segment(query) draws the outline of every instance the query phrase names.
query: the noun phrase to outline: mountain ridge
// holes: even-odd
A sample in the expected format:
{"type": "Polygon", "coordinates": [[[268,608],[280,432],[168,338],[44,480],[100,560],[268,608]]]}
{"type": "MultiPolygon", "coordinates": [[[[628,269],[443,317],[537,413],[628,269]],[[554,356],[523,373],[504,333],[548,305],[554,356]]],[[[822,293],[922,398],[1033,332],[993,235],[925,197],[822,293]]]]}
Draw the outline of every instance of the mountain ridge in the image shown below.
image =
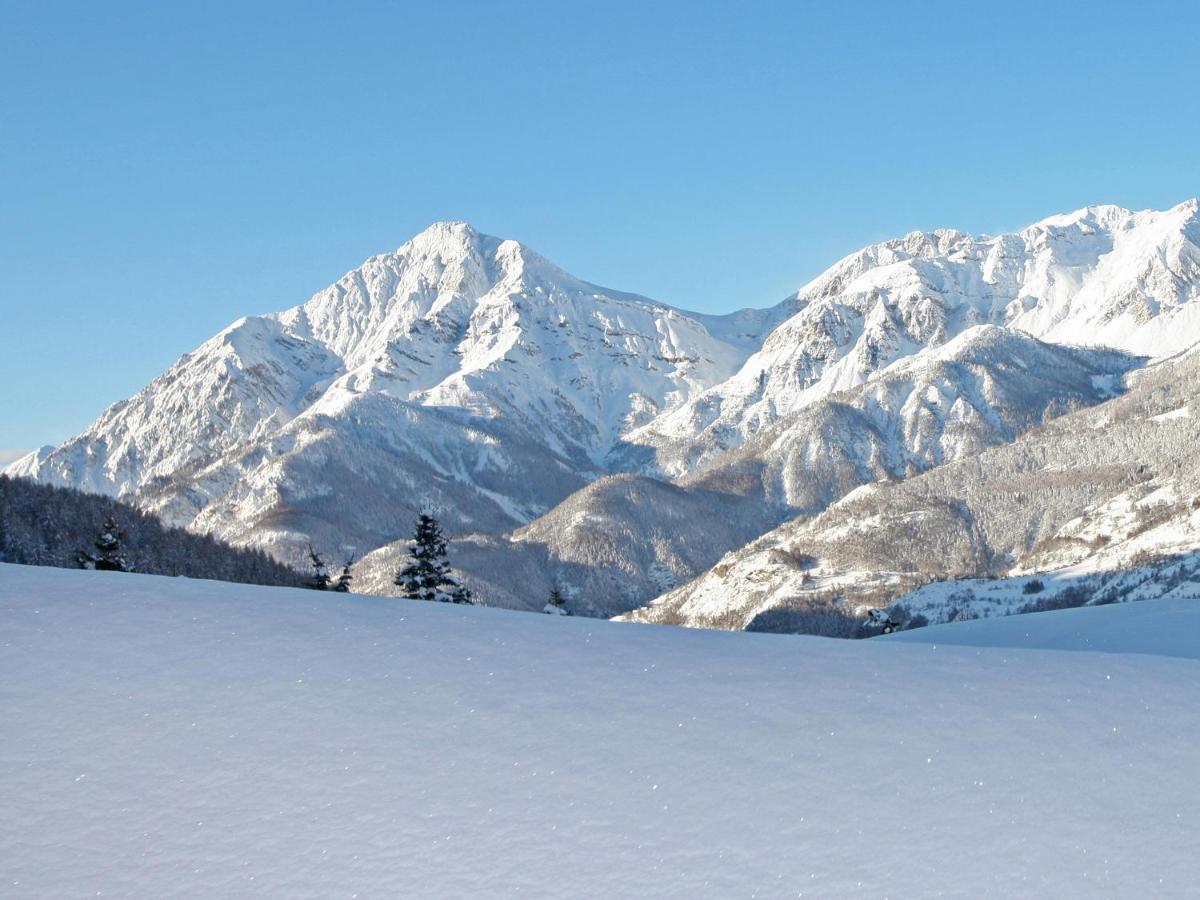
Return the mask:
{"type": "MultiPolygon", "coordinates": [[[[578,511],[562,534],[637,562],[635,598],[689,578],[729,541],[747,540],[787,515],[809,514],[873,478],[901,479],[1020,436],[1024,428],[1119,391],[1130,351],[1161,359],[1200,337],[1200,206],[1194,198],[1163,212],[1097,205],[1043,219],[1015,233],[974,236],[952,229],[918,231],[850,253],[779,304],[717,316],[695,313],[579,279],[520,242],[482,234],[465,222],[437,222],[394,250],[373,256],[306,300],[279,312],[241,318],[180,360],[133,397],[112,406],[77,438],[19,459],[5,472],[129,498],[173,522],[296,560],[310,541],[350,557],[386,547],[405,535],[418,510],[438,513],[451,535],[481,534],[472,553],[483,566],[512,534],[560,538],[538,521],[564,503],[578,511]],[[677,524],[656,532],[649,556],[636,548],[638,505],[651,496],[677,524]],[[708,540],[688,535],[691,524],[727,518],[708,540]],[[1045,371],[1023,373],[1011,358],[1025,354],[1045,371]],[[1099,351],[1070,350],[1071,344],[1113,348],[1099,351]],[[589,520],[589,503],[608,512],[589,520]]],[[[548,577],[555,551],[532,551],[515,569],[548,577]]],[[[594,613],[624,612],[628,599],[595,598],[586,604],[594,613]]],[[[582,580],[611,595],[601,567],[582,580]]]]}
{"type": "Polygon", "coordinates": [[[676,477],[716,453],[734,447],[762,427],[817,397],[861,383],[896,360],[947,340],[973,325],[998,324],[1056,343],[1097,344],[1154,356],[1179,351],[1200,336],[1200,267],[1200,203],[1193,199],[1165,211],[1132,212],[1116,206],[1088,207],[1064,216],[1052,216],[1013,234],[975,237],[953,230],[916,232],[848,254],[791,297],[799,311],[778,326],[735,375],[630,434],[624,454],[647,471],[676,477]]]}

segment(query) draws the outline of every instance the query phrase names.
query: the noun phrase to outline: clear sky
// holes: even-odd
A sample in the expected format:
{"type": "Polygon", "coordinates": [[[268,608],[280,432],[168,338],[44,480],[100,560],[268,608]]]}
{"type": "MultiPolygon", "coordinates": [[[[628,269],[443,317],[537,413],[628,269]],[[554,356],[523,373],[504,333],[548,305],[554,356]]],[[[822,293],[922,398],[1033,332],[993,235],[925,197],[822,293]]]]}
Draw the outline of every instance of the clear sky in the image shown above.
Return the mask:
{"type": "Polygon", "coordinates": [[[1165,208],[1200,193],[1199,3],[1031,3],[572,3],[65,3],[0,1],[0,453],[62,440],[238,316],[293,306],[375,252],[394,248],[436,219],[467,219],[487,233],[521,239],[578,276],[699,311],[775,303],[848,251],[915,228],[949,227],[993,233],[1092,203],[1165,208]]]}

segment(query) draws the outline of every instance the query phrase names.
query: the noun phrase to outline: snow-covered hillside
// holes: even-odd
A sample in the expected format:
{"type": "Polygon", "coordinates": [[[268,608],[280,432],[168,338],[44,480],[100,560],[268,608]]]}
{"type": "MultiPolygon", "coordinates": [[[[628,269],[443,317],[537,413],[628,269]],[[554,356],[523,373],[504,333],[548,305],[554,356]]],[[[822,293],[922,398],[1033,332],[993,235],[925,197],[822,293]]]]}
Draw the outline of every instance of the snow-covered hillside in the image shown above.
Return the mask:
{"type": "Polygon", "coordinates": [[[1128,628],[1105,627],[1107,654],[993,648],[974,630],[969,647],[877,641],[855,642],[654,628],[386,599],[128,575],[0,566],[0,893],[12,898],[77,896],[900,897],[1188,897],[1200,876],[1200,790],[1195,775],[1200,646],[1194,608],[1137,605],[1022,618],[1027,632],[1051,624],[1046,647],[1089,627],[1088,615],[1121,615],[1128,628]],[[1131,649],[1153,655],[1159,647],[1138,624],[1149,618],[1171,656],[1125,655],[1120,635],[1138,633],[1131,649]]]}
{"type": "MultiPolygon", "coordinates": [[[[1200,459],[1194,451],[1200,439],[1200,420],[1189,415],[1200,389],[1199,348],[1131,374],[1129,390],[1105,403],[1058,417],[1005,445],[994,447],[904,480],[880,481],[859,487],[819,515],[791,520],[729,555],[694,581],[666,594],[634,615],[638,619],[679,624],[787,628],[789,619],[806,620],[814,609],[837,614],[864,606],[883,606],[930,582],[1004,576],[1025,579],[1036,573],[1057,572],[1069,582],[1081,575],[1096,576],[1088,594],[1105,603],[1130,598],[1138,578],[1121,585],[1100,583],[1103,576],[1178,558],[1200,548],[1200,459]]],[[[928,587],[912,610],[938,622],[955,609],[975,608],[982,615],[1039,600],[1035,595],[1013,604],[970,583],[928,587]]]]}
{"type": "MultiPolygon", "coordinates": [[[[1122,390],[1125,371],[1143,360],[1122,353],[1061,347],[992,325],[971,328],[945,345],[895,363],[864,384],[816,401],[767,427],[742,446],[715,457],[673,485],[630,474],[596,480],[532,522],[505,536],[472,536],[454,544],[455,563],[488,604],[539,610],[552,583],[563,589],[576,613],[609,616],[625,613],[698,576],[725,555],[797,513],[813,515],[865,483],[903,478],[1005,443],[1067,410],[1100,403],[1122,390]]],[[[364,584],[385,594],[407,548],[402,542],[372,553],[363,562],[364,584]]]]}
{"type": "MultiPolygon", "coordinates": [[[[1006,617],[1086,606],[1097,609],[1149,600],[1160,601],[1159,609],[1167,605],[1200,607],[1200,552],[1191,551],[1175,554],[1142,554],[1122,560],[1120,564],[1102,569],[1095,558],[1076,565],[1026,576],[997,579],[964,579],[934,582],[907,593],[888,608],[888,618],[903,628],[926,622],[936,625],[1006,617]]],[[[1022,626],[1018,623],[1009,626],[1013,633],[1020,633],[1022,626]]]]}
{"type": "Polygon", "coordinates": [[[1198,658],[1197,636],[1200,632],[1200,592],[1193,583],[1189,597],[1178,594],[1133,603],[1041,612],[1037,614],[959,622],[896,632],[876,640],[925,643],[946,646],[1010,647],[1014,648],[1068,650],[1129,654],[1133,653],[1194,659],[1198,658]]]}

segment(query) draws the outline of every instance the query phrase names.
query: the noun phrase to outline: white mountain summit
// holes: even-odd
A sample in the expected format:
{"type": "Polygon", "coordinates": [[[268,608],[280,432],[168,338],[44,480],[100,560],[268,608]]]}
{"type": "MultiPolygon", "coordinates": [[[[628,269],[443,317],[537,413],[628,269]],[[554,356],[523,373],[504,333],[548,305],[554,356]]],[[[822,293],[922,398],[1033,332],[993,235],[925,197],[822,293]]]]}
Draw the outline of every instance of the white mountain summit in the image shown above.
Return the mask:
{"type": "Polygon", "coordinates": [[[9,473],[135,499],[177,523],[281,548],[315,539],[364,550],[403,532],[420,506],[436,507],[452,529],[498,530],[525,522],[601,472],[604,459],[620,436],[732,374],[779,316],[755,310],[724,317],[701,316],[578,280],[517,242],[482,235],[465,223],[437,223],[390,254],[375,256],[299,306],[277,314],[241,319],[182,359],[135,396],[108,409],[87,431],[59,447],[42,449],[10,466],[9,473]]]}

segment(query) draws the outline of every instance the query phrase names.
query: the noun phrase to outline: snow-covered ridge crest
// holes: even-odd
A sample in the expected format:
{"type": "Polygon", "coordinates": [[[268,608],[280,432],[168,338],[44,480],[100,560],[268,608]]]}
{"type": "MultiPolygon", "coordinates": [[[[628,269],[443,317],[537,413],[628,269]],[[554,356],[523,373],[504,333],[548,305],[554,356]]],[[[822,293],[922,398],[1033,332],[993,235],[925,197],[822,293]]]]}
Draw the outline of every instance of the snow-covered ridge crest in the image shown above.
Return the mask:
{"type": "Polygon", "coordinates": [[[630,435],[630,444],[652,451],[657,470],[675,476],[721,451],[736,446],[771,422],[831,393],[862,383],[895,361],[946,342],[969,327],[988,323],[1014,329],[1054,343],[1109,347],[1158,358],[1179,351],[1200,339],[1200,222],[1196,199],[1164,211],[1133,212],[1114,206],[1096,206],[1045,219],[1015,234],[974,237],[955,230],[919,232],[871,246],[845,257],[790,298],[798,311],[774,330],[735,375],[630,435]]]}
{"type": "Polygon", "coordinates": [[[285,424],[314,401],[343,368],[340,359],[321,344],[289,332],[269,317],[243,317],[180,359],[164,373],[132,397],[112,405],[80,435],[53,449],[45,448],[16,462],[6,472],[98,493],[126,496],[157,479],[167,478],[193,464],[218,457],[285,424]]]}

